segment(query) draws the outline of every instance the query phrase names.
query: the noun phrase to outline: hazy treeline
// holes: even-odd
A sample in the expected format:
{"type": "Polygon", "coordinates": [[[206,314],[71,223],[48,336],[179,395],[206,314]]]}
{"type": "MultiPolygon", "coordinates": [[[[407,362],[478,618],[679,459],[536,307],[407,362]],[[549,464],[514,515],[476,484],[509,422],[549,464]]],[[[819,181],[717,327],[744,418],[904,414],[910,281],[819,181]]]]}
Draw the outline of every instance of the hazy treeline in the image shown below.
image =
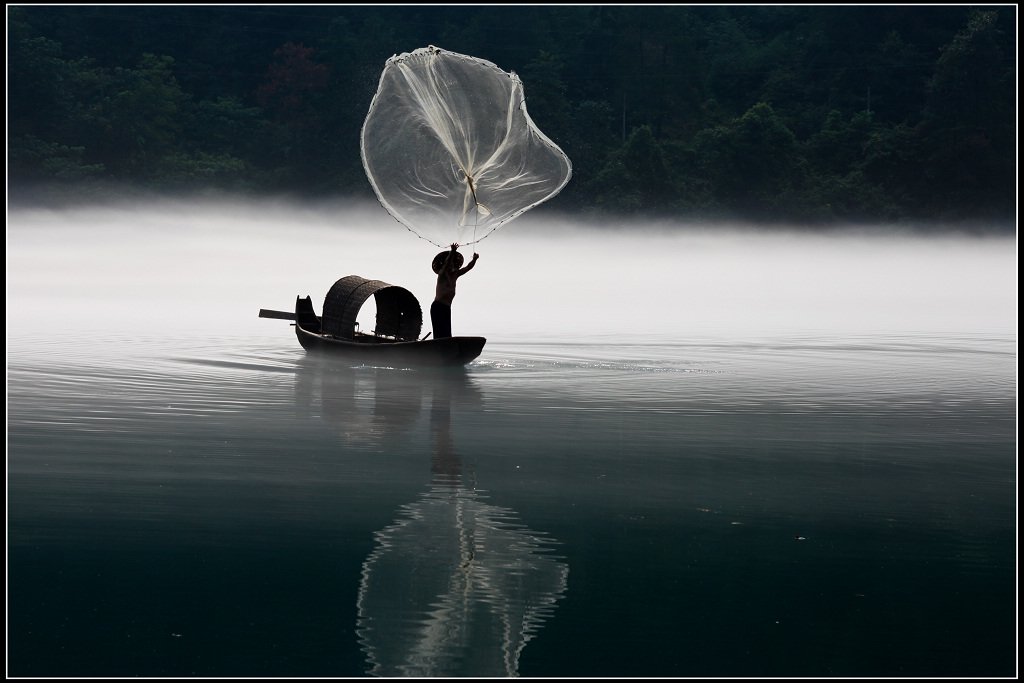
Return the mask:
{"type": "Polygon", "coordinates": [[[8,181],[11,196],[82,198],[123,191],[289,193],[318,197],[372,194],[359,157],[359,133],[386,58],[430,44],[487,59],[524,80],[529,113],[541,129],[567,152],[574,164],[574,180],[552,203],[566,210],[795,221],[1003,220],[1014,217],[1016,190],[1016,6],[379,6],[8,6],[8,181]]]}

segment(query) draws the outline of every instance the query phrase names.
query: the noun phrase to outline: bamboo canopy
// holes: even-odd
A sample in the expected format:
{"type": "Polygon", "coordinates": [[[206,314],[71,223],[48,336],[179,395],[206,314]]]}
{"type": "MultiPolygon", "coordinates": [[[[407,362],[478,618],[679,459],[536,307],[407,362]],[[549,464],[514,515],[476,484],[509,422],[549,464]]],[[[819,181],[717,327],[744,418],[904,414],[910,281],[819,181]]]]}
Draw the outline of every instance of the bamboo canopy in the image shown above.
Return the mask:
{"type": "Polygon", "coordinates": [[[322,333],[346,340],[354,340],[356,319],[361,307],[370,296],[374,296],[377,312],[374,334],[394,338],[403,341],[413,341],[418,339],[422,326],[422,311],[418,301],[412,293],[404,288],[378,280],[370,280],[353,274],[340,279],[332,286],[325,299],[322,320],[322,333]]]}

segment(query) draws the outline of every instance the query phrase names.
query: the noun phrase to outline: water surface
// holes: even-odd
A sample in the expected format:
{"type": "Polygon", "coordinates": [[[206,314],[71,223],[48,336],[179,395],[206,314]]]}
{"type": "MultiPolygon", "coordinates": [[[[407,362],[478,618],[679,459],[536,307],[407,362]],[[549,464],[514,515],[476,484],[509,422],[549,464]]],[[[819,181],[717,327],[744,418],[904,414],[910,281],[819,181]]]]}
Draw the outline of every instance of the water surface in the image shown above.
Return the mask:
{"type": "Polygon", "coordinates": [[[15,676],[1013,676],[1016,668],[1016,265],[1013,239],[772,233],[686,229],[591,229],[539,219],[503,229],[480,245],[480,265],[459,284],[455,331],[489,337],[482,357],[460,372],[359,367],[304,354],[286,321],[257,319],[258,308],[286,309],[308,293],[318,307],[334,280],[353,273],[405,286],[429,303],[433,248],[373,211],[269,206],[203,205],[8,213],[8,673],[15,676]]]}

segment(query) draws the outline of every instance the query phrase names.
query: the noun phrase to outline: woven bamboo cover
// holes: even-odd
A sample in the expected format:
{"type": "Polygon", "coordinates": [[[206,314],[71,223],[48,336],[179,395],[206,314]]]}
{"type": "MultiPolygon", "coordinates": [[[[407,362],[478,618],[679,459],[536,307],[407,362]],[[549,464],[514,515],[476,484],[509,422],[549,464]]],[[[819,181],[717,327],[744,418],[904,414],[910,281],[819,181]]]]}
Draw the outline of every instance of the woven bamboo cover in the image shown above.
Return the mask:
{"type": "Polygon", "coordinates": [[[354,338],[356,321],[360,308],[370,296],[374,296],[377,310],[375,334],[392,337],[406,342],[418,339],[422,326],[422,311],[418,301],[412,293],[405,289],[379,280],[370,280],[359,276],[351,275],[338,280],[332,287],[325,298],[322,320],[322,333],[349,340],[354,338]]]}

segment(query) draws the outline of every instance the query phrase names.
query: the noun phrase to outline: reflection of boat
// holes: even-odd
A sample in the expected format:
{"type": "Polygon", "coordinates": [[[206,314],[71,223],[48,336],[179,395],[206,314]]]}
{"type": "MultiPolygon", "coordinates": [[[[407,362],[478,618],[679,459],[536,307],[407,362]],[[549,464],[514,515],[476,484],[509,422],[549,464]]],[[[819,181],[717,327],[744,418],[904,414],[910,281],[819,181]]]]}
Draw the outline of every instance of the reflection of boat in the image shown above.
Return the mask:
{"type": "Polygon", "coordinates": [[[568,566],[552,552],[556,541],[521,524],[513,510],[487,503],[454,449],[451,427],[451,407],[465,399],[459,386],[444,382],[432,384],[431,421],[434,445],[431,486],[415,502],[401,506],[396,521],[375,534],[376,547],[364,563],[358,602],[360,642],[370,663],[369,674],[386,677],[507,677],[517,675],[521,651],[554,612],[555,604],[566,593],[568,566]]]}
{"type": "MultiPolygon", "coordinates": [[[[343,435],[347,443],[362,443],[377,442],[388,436],[404,433],[419,421],[428,384],[423,384],[425,374],[429,382],[429,370],[406,372],[392,368],[372,367],[351,367],[347,364],[335,363],[318,355],[308,355],[299,358],[296,364],[295,405],[305,415],[320,418],[343,435]]],[[[460,372],[454,373],[439,368],[436,373],[469,382],[469,373],[460,372]]]]}
{"type": "Polygon", "coordinates": [[[422,312],[418,301],[408,290],[377,280],[370,280],[357,276],[349,276],[336,281],[325,299],[322,319],[316,315],[310,297],[297,297],[294,313],[261,309],[260,317],[294,320],[297,339],[306,351],[331,353],[362,364],[413,366],[463,366],[479,356],[486,342],[484,337],[452,337],[436,339],[418,339],[422,326],[422,312]],[[373,335],[356,331],[356,317],[363,304],[373,294],[377,309],[376,324],[373,335]]]}
{"type": "Polygon", "coordinates": [[[387,438],[397,438],[405,444],[410,437],[405,433],[420,424],[425,404],[434,406],[437,411],[438,401],[430,402],[431,395],[444,395],[444,405],[454,403],[464,410],[480,410],[484,397],[474,381],[472,374],[447,368],[422,368],[410,371],[387,367],[359,366],[333,362],[330,357],[319,354],[307,354],[296,359],[294,391],[295,409],[305,418],[321,419],[341,435],[346,445],[360,444],[370,442],[378,443],[387,438]]]}

